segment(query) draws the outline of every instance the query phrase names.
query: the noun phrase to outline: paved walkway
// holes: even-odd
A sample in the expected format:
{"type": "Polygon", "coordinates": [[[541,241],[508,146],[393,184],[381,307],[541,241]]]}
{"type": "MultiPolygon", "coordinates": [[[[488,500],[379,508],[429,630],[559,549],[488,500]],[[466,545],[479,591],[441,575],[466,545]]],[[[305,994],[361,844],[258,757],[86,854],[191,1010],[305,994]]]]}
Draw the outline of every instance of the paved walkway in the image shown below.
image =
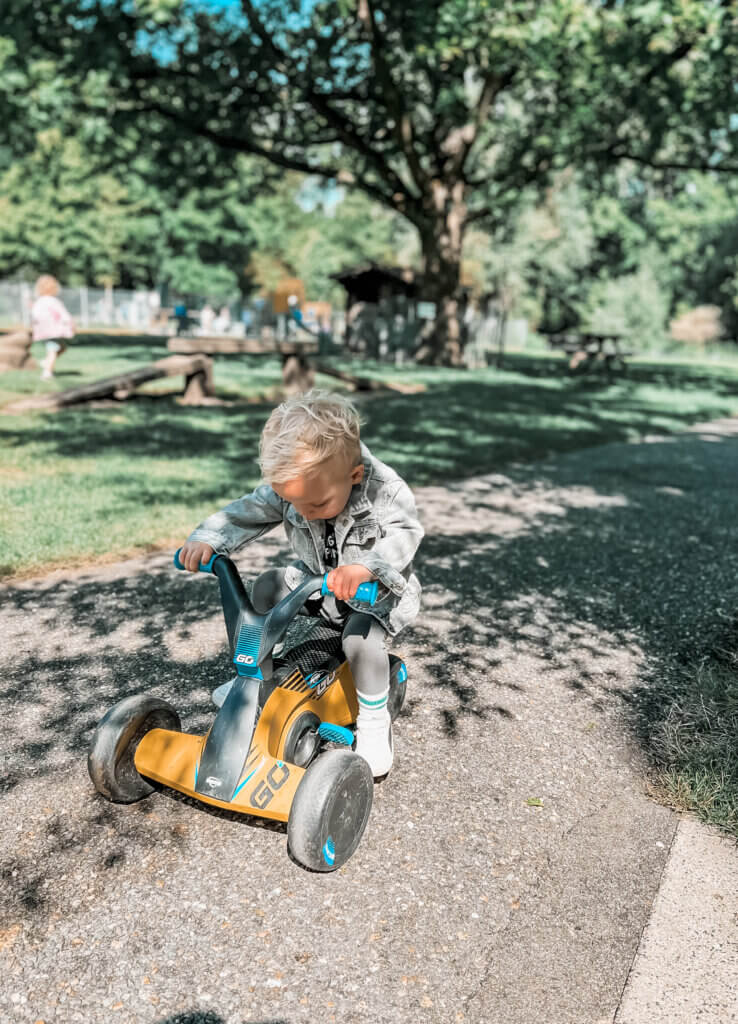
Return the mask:
{"type": "MultiPolygon", "coordinates": [[[[3,712],[0,943],[0,1021],[212,1024],[279,1022],[559,1024],[635,1024],[650,965],[668,962],[677,948],[705,1009],[700,1024],[726,1022],[721,961],[711,953],[713,974],[702,974],[700,931],[665,948],[659,895],[653,927],[645,931],[665,868],[669,894],[683,843],[678,817],[649,797],[643,757],[630,725],[630,710],[673,650],[696,642],[712,621],[738,603],[738,551],[734,542],[738,441],[728,424],[666,441],[592,449],[417,494],[428,532],[419,568],[426,587],[423,618],[397,647],[411,668],[408,705],[396,728],[397,767],[377,789],[369,828],[354,858],[334,875],[310,875],[288,859],[284,829],[213,811],[164,791],[133,807],[110,806],[93,792],[84,764],[91,731],[105,710],[124,695],[143,690],[168,697],[181,711],[185,729],[202,729],[210,717],[209,692],[227,673],[223,628],[212,580],[175,574],[166,555],[28,581],[0,588],[0,699],[3,712]]],[[[277,538],[243,552],[243,574],[254,573],[285,554],[277,538]]],[[[714,877],[718,890],[732,883],[735,849],[721,842],[714,877]]],[[[658,1019],[687,1024],[691,1004],[683,991],[658,1019]]],[[[725,891],[725,915],[712,914],[710,923],[730,921],[732,893],[725,891]]]]}
{"type": "Polygon", "coordinates": [[[738,1020],[738,855],[735,842],[691,818],[686,818],[680,822],[662,878],[661,884],[617,1013],[616,1024],[688,1024],[711,1021],[727,1023],[738,1020]]]}

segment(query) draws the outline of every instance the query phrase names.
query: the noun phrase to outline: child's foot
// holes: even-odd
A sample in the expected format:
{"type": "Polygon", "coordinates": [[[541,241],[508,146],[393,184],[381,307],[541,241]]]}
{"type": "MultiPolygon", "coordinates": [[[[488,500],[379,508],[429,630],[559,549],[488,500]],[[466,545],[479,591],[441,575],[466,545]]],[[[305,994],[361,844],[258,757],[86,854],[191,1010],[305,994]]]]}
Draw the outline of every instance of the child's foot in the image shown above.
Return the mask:
{"type": "Polygon", "coordinates": [[[48,368],[44,367],[40,376],[40,379],[45,381],[53,379],[53,374],[48,368]]]}
{"type": "Polygon", "coordinates": [[[378,778],[387,774],[392,767],[393,757],[392,723],[389,713],[385,706],[379,714],[375,712],[368,716],[362,708],[357,721],[355,751],[368,762],[374,778],[378,778]]]}

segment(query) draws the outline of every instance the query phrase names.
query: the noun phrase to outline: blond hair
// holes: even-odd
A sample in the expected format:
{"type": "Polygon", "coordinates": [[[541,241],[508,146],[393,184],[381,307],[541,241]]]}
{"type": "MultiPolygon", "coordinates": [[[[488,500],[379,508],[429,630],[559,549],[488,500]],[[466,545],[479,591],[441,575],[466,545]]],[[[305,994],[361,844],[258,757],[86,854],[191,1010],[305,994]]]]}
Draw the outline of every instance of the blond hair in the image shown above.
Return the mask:
{"type": "Polygon", "coordinates": [[[273,411],[263,429],[261,437],[259,462],[264,479],[271,483],[284,483],[298,476],[306,476],[321,464],[337,455],[344,455],[352,468],[360,463],[360,418],[353,404],[345,396],[313,388],[308,392],[288,399],[273,411]]]}
{"type": "Polygon", "coordinates": [[[54,296],[58,295],[60,288],[59,282],[53,275],[45,274],[39,277],[36,282],[35,287],[36,295],[41,296],[50,295],[54,296]]]}

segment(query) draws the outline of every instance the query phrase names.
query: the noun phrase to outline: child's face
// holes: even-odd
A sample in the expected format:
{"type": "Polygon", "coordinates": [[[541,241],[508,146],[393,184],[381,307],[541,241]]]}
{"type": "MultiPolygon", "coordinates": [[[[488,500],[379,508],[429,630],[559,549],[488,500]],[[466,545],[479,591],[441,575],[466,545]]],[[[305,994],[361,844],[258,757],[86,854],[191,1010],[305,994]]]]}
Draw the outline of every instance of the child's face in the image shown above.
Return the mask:
{"type": "Polygon", "coordinates": [[[364,465],[352,466],[342,454],[325,461],[306,475],[296,477],[292,480],[272,485],[273,490],[282,498],[290,503],[306,520],[332,519],[342,511],[348,502],[353,486],[362,480],[364,472],[364,465]]]}

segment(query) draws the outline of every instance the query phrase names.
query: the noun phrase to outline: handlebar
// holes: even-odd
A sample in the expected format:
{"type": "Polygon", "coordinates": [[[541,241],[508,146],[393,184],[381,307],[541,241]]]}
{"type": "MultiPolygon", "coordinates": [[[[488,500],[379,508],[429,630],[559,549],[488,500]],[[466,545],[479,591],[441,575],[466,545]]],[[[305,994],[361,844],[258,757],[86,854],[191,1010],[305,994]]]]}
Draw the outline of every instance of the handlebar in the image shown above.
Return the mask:
{"type": "MultiPolygon", "coordinates": [[[[376,580],[363,583],[359,585],[352,599],[358,602],[366,603],[372,606],[377,602],[378,584],[376,580]]],[[[198,568],[198,572],[214,573],[213,567],[215,562],[221,555],[216,551],[207,563],[201,563],[198,568]]],[[[175,553],[173,561],[176,568],[180,570],[185,570],[185,566],[181,562],[179,556],[182,549],[180,547],[175,553]]],[[[327,585],[328,572],[322,578],[321,595],[333,594],[327,585]]]]}
{"type": "MultiPolygon", "coordinates": [[[[372,607],[375,603],[377,598],[378,586],[378,581],[374,581],[364,582],[359,585],[354,595],[351,599],[358,602],[368,603],[372,607]]],[[[327,581],[328,573],[326,573],[321,587],[321,595],[325,595],[334,593],[327,587],[327,581]]]]}
{"type": "MultiPolygon", "coordinates": [[[[202,572],[213,573],[213,565],[215,561],[219,557],[219,553],[215,552],[207,563],[200,563],[197,571],[202,572]]],[[[185,570],[186,568],[180,560],[179,556],[182,548],[178,548],[174,555],[173,563],[178,570],[185,570]]]]}

